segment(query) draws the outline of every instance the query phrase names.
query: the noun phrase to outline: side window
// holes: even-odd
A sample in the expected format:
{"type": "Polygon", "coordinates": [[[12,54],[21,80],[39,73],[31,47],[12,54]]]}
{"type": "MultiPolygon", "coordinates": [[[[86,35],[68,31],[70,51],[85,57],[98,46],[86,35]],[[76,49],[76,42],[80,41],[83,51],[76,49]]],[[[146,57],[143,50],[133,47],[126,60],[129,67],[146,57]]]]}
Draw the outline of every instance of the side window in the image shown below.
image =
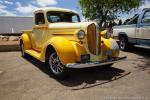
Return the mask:
{"type": "Polygon", "coordinates": [[[128,23],[127,21],[127,25],[133,24],[137,24],[139,16],[137,15],[136,14],[133,18],[132,17],[128,23]]]}
{"type": "Polygon", "coordinates": [[[78,16],[74,15],[73,17],[72,15],[72,22],[75,22],[73,23],[80,22],[78,20],[78,16]]]}
{"type": "Polygon", "coordinates": [[[53,23],[54,22],[60,22],[61,20],[59,16],[48,16],[48,20],[53,23]]]}
{"type": "Polygon", "coordinates": [[[143,17],[142,22],[142,23],[146,24],[150,23],[150,11],[147,11],[143,17]]]}
{"type": "Polygon", "coordinates": [[[45,24],[44,14],[42,13],[37,13],[35,16],[35,24],[38,25],[45,24]]]}

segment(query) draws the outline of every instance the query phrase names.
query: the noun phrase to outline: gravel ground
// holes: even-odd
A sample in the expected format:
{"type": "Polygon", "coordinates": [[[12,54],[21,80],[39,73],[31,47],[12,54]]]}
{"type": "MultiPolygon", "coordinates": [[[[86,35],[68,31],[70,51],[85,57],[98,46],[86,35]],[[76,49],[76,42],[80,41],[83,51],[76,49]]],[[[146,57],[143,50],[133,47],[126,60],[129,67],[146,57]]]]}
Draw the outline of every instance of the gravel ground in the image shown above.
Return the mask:
{"type": "Polygon", "coordinates": [[[71,69],[70,75],[68,79],[63,81],[56,80],[49,76],[47,69],[44,66],[44,64],[31,57],[27,59],[22,58],[20,52],[0,52],[0,100],[150,100],[150,50],[141,49],[135,48],[135,50],[128,52],[121,52],[121,55],[127,55],[128,57],[126,61],[120,62],[113,65],[112,68],[102,68],[100,67],[84,69],[71,69]]]}

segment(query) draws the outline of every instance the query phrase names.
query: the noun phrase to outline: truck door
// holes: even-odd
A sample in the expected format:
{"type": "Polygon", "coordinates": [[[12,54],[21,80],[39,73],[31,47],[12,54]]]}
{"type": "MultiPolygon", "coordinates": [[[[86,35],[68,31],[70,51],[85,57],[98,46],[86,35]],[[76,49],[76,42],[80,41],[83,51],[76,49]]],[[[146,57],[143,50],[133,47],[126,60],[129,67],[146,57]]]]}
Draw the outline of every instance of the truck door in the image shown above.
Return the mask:
{"type": "Polygon", "coordinates": [[[149,10],[145,12],[143,16],[141,21],[140,28],[141,37],[140,44],[146,46],[150,46],[150,10],[149,10]]]}
{"type": "Polygon", "coordinates": [[[46,26],[44,17],[44,13],[40,12],[39,12],[35,14],[35,27],[34,25],[33,30],[35,41],[34,39],[35,43],[35,48],[34,49],[38,51],[40,51],[42,47],[44,32],[45,34],[45,28],[46,26]]]}

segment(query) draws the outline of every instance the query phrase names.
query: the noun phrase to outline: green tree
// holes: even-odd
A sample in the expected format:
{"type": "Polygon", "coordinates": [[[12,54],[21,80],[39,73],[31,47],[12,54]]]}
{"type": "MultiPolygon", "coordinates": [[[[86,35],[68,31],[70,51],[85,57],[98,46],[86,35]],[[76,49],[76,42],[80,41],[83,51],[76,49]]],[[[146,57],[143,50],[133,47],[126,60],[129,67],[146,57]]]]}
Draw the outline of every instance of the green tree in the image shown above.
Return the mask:
{"type": "Polygon", "coordinates": [[[120,19],[118,23],[118,25],[122,25],[122,20],[120,19]]]}
{"type": "Polygon", "coordinates": [[[123,13],[128,12],[133,9],[135,9],[139,7],[142,1],[143,0],[79,0],[79,2],[81,6],[83,15],[86,16],[84,17],[91,20],[95,20],[98,21],[99,26],[102,27],[102,24],[106,22],[107,21],[112,21],[117,18],[117,14],[119,13],[123,13]]]}

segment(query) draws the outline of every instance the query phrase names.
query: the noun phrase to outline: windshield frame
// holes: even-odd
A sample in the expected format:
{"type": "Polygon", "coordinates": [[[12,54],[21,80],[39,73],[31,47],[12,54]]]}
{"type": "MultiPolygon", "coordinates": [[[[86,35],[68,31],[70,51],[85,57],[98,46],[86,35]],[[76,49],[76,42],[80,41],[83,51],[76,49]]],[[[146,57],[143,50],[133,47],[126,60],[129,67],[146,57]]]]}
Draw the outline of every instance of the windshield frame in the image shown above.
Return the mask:
{"type": "Polygon", "coordinates": [[[77,23],[81,22],[79,15],[77,13],[71,12],[58,11],[47,11],[46,14],[47,22],[50,23],[62,23],[63,21],[57,22],[53,22],[49,21],[48,17],[48,13],[67,13],[77,16],[78,22],[66,22],[68,21],[65,22],[64,20],[64,23],[77,23]]]}

